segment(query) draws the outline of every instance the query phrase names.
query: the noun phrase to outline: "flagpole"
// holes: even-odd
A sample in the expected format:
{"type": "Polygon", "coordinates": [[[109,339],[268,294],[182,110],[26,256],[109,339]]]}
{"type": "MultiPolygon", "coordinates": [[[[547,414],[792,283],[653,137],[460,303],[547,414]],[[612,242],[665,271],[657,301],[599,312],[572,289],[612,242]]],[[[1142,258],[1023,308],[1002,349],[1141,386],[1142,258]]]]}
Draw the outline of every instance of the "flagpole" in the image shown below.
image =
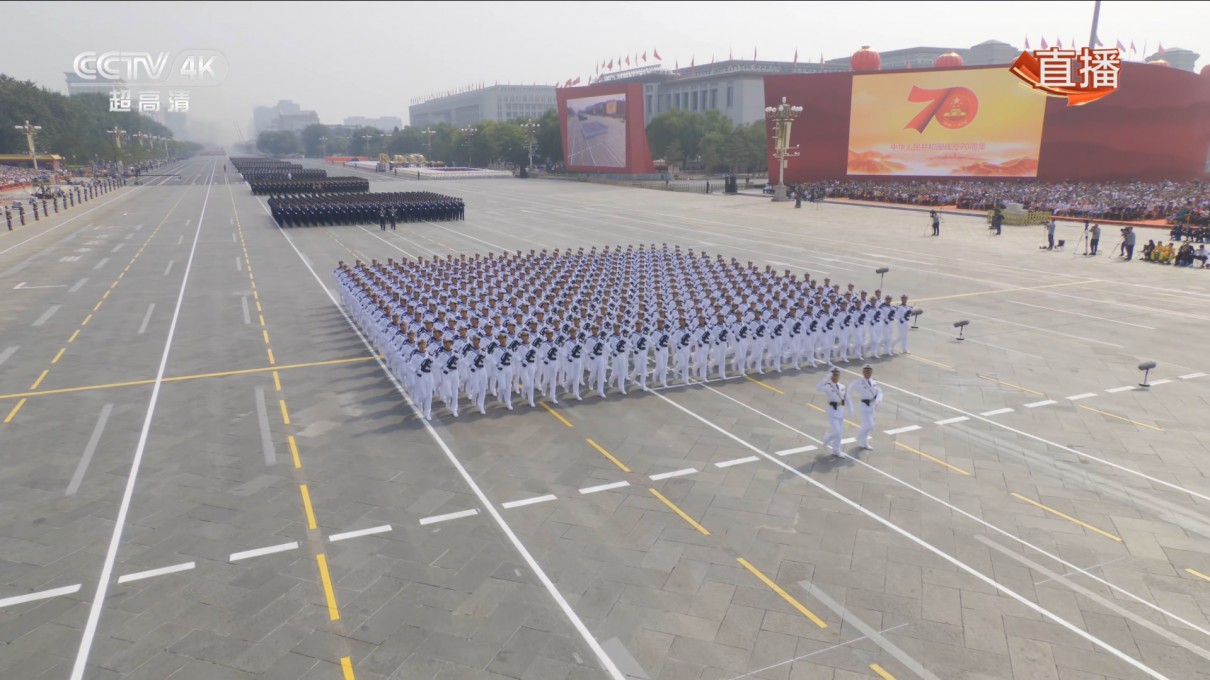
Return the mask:
{"type": "Polygon", "coordinates": [[[1089,41],[1089,48],[1096,48],[1097,38],[1097,32],[1099,20],[1099,14],[1101,6],[1101,0],[1095,0],[1094,5],[1094,12],[1092,22],[1091,33],[1089,41]]]}

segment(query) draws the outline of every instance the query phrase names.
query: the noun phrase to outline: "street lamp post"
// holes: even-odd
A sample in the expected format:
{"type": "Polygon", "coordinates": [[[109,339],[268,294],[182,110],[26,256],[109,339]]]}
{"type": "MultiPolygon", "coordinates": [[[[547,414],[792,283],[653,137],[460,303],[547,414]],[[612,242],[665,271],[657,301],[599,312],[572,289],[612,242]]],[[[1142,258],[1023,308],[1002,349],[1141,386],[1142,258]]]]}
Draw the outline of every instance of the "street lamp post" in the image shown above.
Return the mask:
{"type": "Polygon", "coordinates": [[[765,111],[767,118],[773,121],[775,125],[775,150],[773,155],[778,161],[779,168],[778,183],[774,191],[774,201],[785,201],[787,197],[784,181],[784,175],[787,157],[796,157],[800,155],[799,147],[789,147],[792,122],[803,110],[802,106],[788,105],[786,97],[782,97],[781,103],[776,106],[766,107],[765,111]]]}
{"type": "Polygon", "coordinates": [[[40,126],[32,125],[27,119],[23,125],[14,126],[14,128],[20,131],[26,136],[27,144],[31,158],[33,169],[37,174],[38,168],[36,156],[36,148],[34,138],[42,128],[40,126]]]}
{"type": "Polygon", "coordinates": [[[326,160],[326,142],[328,138],[324,136],[317,138],[321,145],[321,159],[326,160]]]}
{"type": "Polygon", "coordinates": [[[121,152],[122,148],[121,143],[121,137],[126,135],[126,131],[118,129],[116,126],[112,129],[105,132],[109,134],[113,135],[116,147],[116,160],[121,161],[121,152]]]}
{"type": "Polygon", "coordinates": [[[431,127],[426,127],[422,133],[426,138],[427,147],[428,153],[428,160],[431,161],[433,160],[432,155],[432,147],[431,143],[433,135],[435,135],[436,131],[431,129],[431,127]]]}
{"type": "Polygon", "coordinates": [[[535,140],[536,133],[540,129],[541,125],[531,119],[520,126],[526,131],[528,140],[527,142],[528,158],[528,170],[532,172],[533,166],[533,156],[536,145],[535,140]]]}
{"type": "Polygon", "coordinates": [[[472,142],[475,135],[477,134],[478,130],[472,126],[469,125],[461,129],[461,131],[465,138],[465,142],[468,149],[468,166],[473,166],[473,149],[472,142]]]}

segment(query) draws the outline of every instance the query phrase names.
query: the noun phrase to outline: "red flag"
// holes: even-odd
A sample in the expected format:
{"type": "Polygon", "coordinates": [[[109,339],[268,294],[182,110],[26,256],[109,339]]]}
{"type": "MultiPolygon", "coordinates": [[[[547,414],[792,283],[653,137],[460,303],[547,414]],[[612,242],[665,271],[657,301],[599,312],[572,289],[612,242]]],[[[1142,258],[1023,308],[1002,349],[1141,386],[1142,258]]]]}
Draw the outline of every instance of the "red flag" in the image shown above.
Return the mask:
{"type": "Polygon", "coordinates": [[[1161,56],[1164,54],[1165,50],[1161,42],[1158,47],[1157,54],[1161,56]]]}
{"type": "Polygon", "coordinates": [[[645,50],[644,53],[642,55],[642,59],[645,64],[648,60],[647,53],[645,50]]]}
{"type": "Polygon", "coordinates": [[[1049,46],[1044,36],[1041,39],[1041,48],[1044,50],[1049,49],[1049,46]]]}
{"type": "Polygon", "coordinates": [[[573,87],[574,86],[580,85],[581,79],[578,75],[572,83],[573,87]]]}
{"type": "Polygon", "coordinates": [[[794,61],[792,62],[796,64],[798,59],[798,51],[796,47],[793,60],[794,61]]]}
{"type": "Polygon", "coordinates": [[[653,48],[653,55],[654,59],[658,61],[662,61],[662,59],[658,52],[658,49],[653,48]]]}
{"type": "Polygon", "coordinates": [[[630,57],[628,54],[625,59],[625,63],[628,67],[630,64],[630,57]]]}
{"type": "Polygon", "coordinates": [[[1026,52],[1031,50],[1029,39],[1027,36],[1025,39],[1025,48],[1026,52]]]}
{"type": "Polygon", "coordinates": [[[607,69],[611,70],[613,69],[613,65],[614,63],[612,57],[608,63],[607,69]]]}

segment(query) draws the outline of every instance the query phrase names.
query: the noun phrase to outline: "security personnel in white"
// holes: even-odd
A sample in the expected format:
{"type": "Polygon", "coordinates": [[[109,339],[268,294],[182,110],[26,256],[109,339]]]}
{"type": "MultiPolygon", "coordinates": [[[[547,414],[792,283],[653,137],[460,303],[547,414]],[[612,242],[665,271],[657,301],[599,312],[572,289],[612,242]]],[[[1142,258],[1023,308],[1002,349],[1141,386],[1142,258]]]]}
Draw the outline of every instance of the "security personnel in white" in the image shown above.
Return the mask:
{"type": "Polygon", "coordinates": [[[694,341],[694,332],[688,327],[686,318],[682,316],[680,320],[680,329],[674,334],[675,342],[675,349],[677,358],[676,367],[680,374],[682,384],[688,384],[690,372],[690,356],[694,341]]]}
{"type": "Polygon", "coordinates": [[[834,456],[843,457],[841,446],[842,430],[846,413],[852,407],[848,404],[847,391],[844,385],[840,383],[840,368],[833,367],[829,377],[821,381],[817,386],[817,391],[823,394],[825,399],[825,413],[829,422],[829,430],[823,441],[825,446],[830,446],[834,456]]]}
{"type": "Polygon", "coordinates": [[[626,393],[626,384],[629,379],[629,367],[628,344],[626,337],[622,334],[622,328],[621,324],[615,324],[613,334],[609,339],[608,344],[611,360],[611,367],[610,380],[616,383],[617,388],[624,396],[626,393]]]}
{"type": "Polygon", "coordinates": [[[414,353],[413,362],[415,377],[413,382],[415,390],[414,397],[418,408],[425,420],[431,420],[431,409],[434,387],[434,359],[428,352],[425,340],[421,339],[418,343],[417,349],[414,353]]]}
{"type": "Polygon", "coordinates": [[[440,383],[440,396],[454,418],[458,416],[458,405],[460,394],[460,387],[459,354],[452,346],[453,340],[446,337],[443,341],[444,346],[437,354],[440,383]]]}
{"type": "Polygon", "coordinates": [[[649,337],[644,331],[641,322],[636,322],[634,331],[629,338],[631,351],[633,355],[633,371],[643,391],[648,391],[649,355],[649,337]]]}
{"type": "Polygon", "coordinates": [[[509,343],[508,336],[503,332],[498,335],[498,348],[495,356],[497,383],[497,395],[509,411],[513,410],[512,402],[514,375],[516,363],[515,349],[509,343]]]}
{"type": "Polygon", "coordinates": [[[667,378],[669,353],[672,342],[672,337],[670,332],[666,327],[665,321],[662,317],[658,319],[656,331],[651,336],[653,347],[655,367],[655,377],[660,381],[661,387],[667,387],[667,378]]]}
{"type": "Polygon", "coordinates": [[[848,387],[848,393],[853,402],[853,406],[859,416],[859,428],[857,436],[857,441],[859,448],[867,450],[874,450],[869,441],[869,436],[875,425],[875,416],[878,405],[882,402],[883,392],[878,382],[872,378],[874,368],[869,364],[865,364],[862,369],[862,378],[853,381],[848,387]]]}
{"type": "Polygon", "coordinates": [[[913,309],[908,303],[908,297],[906,294],[901,296],[901,302],[897,309],[898,335],[896,342],[901,348],[901,352],[908,353],[908,337],[910,329],[910,317],[913,309]]]}
{"type": "Polygon", "coordinates": [[[472,336],[470,348],[463,356],[463,361],[467,366],[466,394],[468,398],[479,410],[481,414],[485,413],[485,401],[487,390],[487,372],[488,358],[486,353],[481,346],[480,335],[472,336]]]}

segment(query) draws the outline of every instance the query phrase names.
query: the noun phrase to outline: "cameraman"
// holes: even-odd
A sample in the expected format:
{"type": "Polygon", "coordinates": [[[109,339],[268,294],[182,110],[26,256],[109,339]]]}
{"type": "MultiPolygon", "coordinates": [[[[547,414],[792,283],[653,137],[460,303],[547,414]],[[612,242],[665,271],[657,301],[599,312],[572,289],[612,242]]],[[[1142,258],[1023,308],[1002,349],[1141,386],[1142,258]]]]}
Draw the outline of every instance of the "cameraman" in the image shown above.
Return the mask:
{"type": "Polygon", "coordinates": [[[1125,252],[1125,259],[1128,261],[1132,260],[1134,247],[1136,242],[1136,235],[1131,226],[1127,226],[1122,230],[1123,236],[1123,249],[1125,252]]]}
{"type": "Polygon", "coordinates": [[[1095,256],[1097,253],[1101,232],[1099,224],[1093,224],[1089,231],[1090,237],[1089,241],[1090,251],[1090,255],[1095,256]]]}

